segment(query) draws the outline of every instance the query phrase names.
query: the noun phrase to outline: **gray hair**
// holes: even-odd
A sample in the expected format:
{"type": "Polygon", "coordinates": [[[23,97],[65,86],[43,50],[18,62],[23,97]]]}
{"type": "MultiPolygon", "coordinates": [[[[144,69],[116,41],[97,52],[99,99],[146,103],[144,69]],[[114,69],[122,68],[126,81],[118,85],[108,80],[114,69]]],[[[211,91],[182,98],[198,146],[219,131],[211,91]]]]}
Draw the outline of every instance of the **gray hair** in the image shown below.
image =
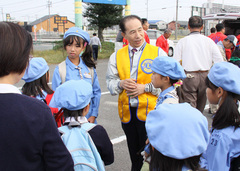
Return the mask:
{"type": "Polygon", "coordinates": [[[171,29],[167,29],[163,32],[166,33],[172,33],[172,30],[171,29]]]}

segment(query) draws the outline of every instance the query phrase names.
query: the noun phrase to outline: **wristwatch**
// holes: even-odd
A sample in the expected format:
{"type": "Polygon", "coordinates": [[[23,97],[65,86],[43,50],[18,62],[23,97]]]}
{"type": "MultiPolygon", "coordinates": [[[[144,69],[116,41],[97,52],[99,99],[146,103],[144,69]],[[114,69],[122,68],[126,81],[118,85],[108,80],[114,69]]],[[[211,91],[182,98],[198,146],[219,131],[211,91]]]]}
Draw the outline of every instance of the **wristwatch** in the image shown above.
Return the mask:
{"type": "Polygon", "coordinates": [[[145,84],[145,88],[144,91],[146,92],[150,92],[149,84],[145,84]]]}

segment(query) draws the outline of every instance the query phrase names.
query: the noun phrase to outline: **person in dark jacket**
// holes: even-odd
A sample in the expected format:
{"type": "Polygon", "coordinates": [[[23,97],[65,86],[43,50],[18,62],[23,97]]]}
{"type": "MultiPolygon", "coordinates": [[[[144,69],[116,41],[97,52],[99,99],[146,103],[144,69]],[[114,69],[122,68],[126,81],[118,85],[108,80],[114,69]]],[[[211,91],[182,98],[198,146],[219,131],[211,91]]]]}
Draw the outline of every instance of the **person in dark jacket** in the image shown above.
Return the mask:
{"type": "Polygon", "coordinates": [[[1,137],[0,146],[0,170],[14,171],[19,170],[25,171],[29,170],[40,171],[46,170],[55,171],[73,171],[73,162],[71,156],[62,141],[49,107],[44,103],[36,99],[21,94],[17,87],[13,85],[18,83],[24,74],[29,62],[29,55],[32,49],[32,38],[30,34],[20,26],[16,24],[8,22],[0,22],[0,91],[0,133],[1,137]]]}

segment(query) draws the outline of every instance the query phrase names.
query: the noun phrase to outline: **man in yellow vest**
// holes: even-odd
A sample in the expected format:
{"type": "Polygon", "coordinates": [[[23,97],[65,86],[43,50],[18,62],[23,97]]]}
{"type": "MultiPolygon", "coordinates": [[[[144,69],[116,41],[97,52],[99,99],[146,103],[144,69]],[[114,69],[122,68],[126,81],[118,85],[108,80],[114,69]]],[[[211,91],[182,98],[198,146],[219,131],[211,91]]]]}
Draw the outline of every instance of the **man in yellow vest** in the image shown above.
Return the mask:
{"type": "Polygon", "coordinates": [[[139,171],[141,168],[143,163],[143,159],[139,152],[145,145],[146,138],[145,122],[147,114],[155,107],[157,98],[161,90],[154,88],[151,82],[151,77],[152,73],[151,66],[153,59],[159,56],[168,56],[161,48],[147,44],[144,39],[144,32],[141,20],[138,16],[130,15],[125,17],[121,20],[119,25],[121,29],[123,37],[128,40],[129,44],[111,55],[109,60],[106,80],[107,78],[107,86],[111,94],[115,95],[119,94],[118,107],[119,116],[121,120],[123,129],[126,135],[128,147],[132,164],[132,171],[139,171]]]}

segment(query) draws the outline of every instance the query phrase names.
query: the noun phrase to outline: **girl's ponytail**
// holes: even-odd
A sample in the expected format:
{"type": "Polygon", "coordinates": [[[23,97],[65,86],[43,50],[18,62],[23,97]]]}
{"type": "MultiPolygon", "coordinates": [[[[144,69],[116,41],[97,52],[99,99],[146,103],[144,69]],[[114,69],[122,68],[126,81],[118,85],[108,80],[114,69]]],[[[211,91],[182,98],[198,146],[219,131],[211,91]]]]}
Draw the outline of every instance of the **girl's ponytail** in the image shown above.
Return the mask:
{"type": "MultiPolygon", "coordinates": [[[[92,67],[96,68],[96,66],[92,58],[92,50],[91,46],[87,43],[87,45],[86,45],[84,53],[82,54],[82,58],[84,62],[87,66],[91,68],[92,67]]],[[[85,41],[83,44],[85,45],[85,41]]]]}
{"type": "Polygon", "coordinates": [[[237,104],[235,100],[238,99],[239,101],[239,95],[229,92],[227,92],[227,96],[222,104],[217,111],[213,119],[212,125],[213,129],[222,129],[230,126],[234,126],[236,130],[239,126],[240,128],[240,115],[239,113],[237,104]]]}

